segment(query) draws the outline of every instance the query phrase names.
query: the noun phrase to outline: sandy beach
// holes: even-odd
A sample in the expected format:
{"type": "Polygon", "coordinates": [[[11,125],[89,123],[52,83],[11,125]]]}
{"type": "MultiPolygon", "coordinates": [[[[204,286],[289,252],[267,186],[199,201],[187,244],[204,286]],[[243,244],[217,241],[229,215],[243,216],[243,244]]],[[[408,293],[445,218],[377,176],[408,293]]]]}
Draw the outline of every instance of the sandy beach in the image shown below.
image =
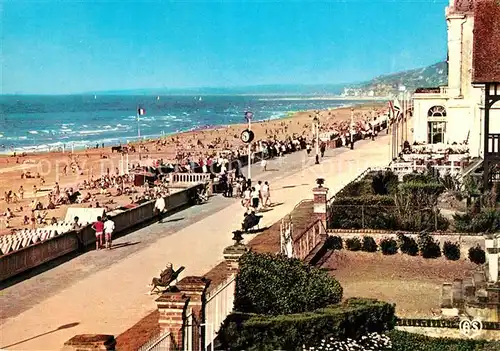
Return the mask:
{"type": "MultiPolygon", "coordinates": [[[[81,183],[109,174],[115,175],[120,171],[121,153],[111,152],[111,147],[76,151],[72,153],[53,152],[14,157],[5,155],[0,156],[0,233],[7,234],[13,229],[23,228],[23,218],[31,213],[30,205],[35,198],[46,207],[48,201],[47,196],[58,181],[61,190],[68,187],[81,188],[81,183]],[[17,201],[6,202],[4,194],[9,191],[17,194],[17,201]],[[9,228],[6,228],[5,215],[8,208],[14,216],[9,222],[9,228]],[[33,178],[22,178],[23,173],[29,172],[33,178]],[[24,192],[24,199],[19,194],[19,190],[22,185],[24,192]]],[[[240,139],[240,134],[248,126],[244,123],[177,134],[154,140],[146,140],[140,143],[133,143],[138,151],[129,154],[129,164],[152,165],[155,160],[163,159],[164,162],[177,163],[176,157],[180,154],[188,155],[190,160],[196,161],[200,158],[210,156],[224,149],[245,151],[244,145],[240,139]]],[[[283,119],[252,123],[252,130],[255,134],[255,141],[271,139],[284,140],[289,136],[303,136],[310,139],[312,135],[312,120],[315,111],[298,112],[283,119]]],[[[350,123],[351,107],[319,111],[319,117],[322,130],[328,130],[340,124],[350,123]]],[[[371,102],[354,107],[354,117],[356,121],[369,119],[384,111],[384,104],[371,102]]],[[[96,201],[110,209],[130,203],[130,199],[128,195],[114,196],[101,195],[98,189],[90,190],[96,201]]],[[[88,207],[89,204],[58,205],[53,210],[44,210],[47,219],[54,217],[59,220],[64,218],[68,206],[88,207]]],[[[82,196],[88,191],[82,190],[82,196]]]]}

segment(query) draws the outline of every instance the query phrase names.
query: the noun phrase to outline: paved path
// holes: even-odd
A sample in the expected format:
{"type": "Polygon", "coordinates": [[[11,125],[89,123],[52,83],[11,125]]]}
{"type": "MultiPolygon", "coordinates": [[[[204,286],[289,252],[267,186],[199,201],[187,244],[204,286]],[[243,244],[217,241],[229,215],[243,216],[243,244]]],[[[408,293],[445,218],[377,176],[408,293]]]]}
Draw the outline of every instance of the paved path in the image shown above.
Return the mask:
{"type": "MultiPolygon", "coordinates": [[[[237,200],[215,196],[209,203],[187,209],[150,226],[141,229],[120,238],[114,242],[118,247],[112,251],[89,252],[45,272],[4,289],[0,298],[2,324],[0,326],[0,346],[4,348],[30,350],[59,350],[63,343],[75,334],[98,333],[117,335],[130,327],[155,308],[154,297],[147,294],[149,281],[169,261],[176,267],[182,265],[186,267],[183,275],[202,275],[222,260],[222,250],[231,243],[232,231],[240,226],[243,210],[237,200]]],[[[385,166],[389,159],[389,138],[384,136],[375,141],[358,142],[354,151],[343,149],[329,150],[320,165],[314,165],[314,157],[307,157],[303,152],[290,155],[280,160],[271,161],[267,168],[276,170],[263,173],[256,167],[252,168],[254,180],[265,179],[270,180],[272,201],[281,205],[264,214],[263,226],[271,225],[289,212],[302,199],[311,198],[316,178],[323,177],[332,195],[368,166],[385,166]]]]}

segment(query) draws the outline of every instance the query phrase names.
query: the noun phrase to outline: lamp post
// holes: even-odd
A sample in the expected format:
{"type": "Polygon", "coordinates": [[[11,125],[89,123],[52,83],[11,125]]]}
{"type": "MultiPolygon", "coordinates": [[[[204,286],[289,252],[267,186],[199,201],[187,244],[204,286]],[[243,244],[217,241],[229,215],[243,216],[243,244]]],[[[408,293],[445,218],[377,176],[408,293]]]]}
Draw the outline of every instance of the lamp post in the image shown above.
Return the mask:
{"type": "Polygon", "coordinates": [[[350,133],[350,145],[351,151],[354,147],[354,108],[351,108],[351,116],[350,133]]]}
{"type": "Polygon", "coordinates": [[[315,164],[319,164],[319,121],[318,114],[319,116],[319,111],[315,111],[315,116],[313,119],[313,123],[315,132],[315,136],[314,136],[316,141],[315,150],[315,164]]]}

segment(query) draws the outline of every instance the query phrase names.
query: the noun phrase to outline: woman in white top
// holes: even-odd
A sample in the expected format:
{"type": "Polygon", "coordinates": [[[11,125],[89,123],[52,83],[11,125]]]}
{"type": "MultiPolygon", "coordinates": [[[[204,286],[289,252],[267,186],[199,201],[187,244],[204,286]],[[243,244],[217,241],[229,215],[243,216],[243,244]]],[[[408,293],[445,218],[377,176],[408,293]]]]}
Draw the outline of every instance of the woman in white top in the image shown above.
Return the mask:
{"type": "Polygon", "coordinates": [[[251,190],[248,188],[244,191],[243,196],[242,205],[248,209],[249,205],[250,207],[251,195],[251,190]]]}
{"type": "Polygon", "coordinates": [[[257,191],[255,187],[252,187],[251,195],[252,201],[252,207],[256,210],[258,209],[259,205],[260,196],[260,192],[258,189],[257,191]]]}

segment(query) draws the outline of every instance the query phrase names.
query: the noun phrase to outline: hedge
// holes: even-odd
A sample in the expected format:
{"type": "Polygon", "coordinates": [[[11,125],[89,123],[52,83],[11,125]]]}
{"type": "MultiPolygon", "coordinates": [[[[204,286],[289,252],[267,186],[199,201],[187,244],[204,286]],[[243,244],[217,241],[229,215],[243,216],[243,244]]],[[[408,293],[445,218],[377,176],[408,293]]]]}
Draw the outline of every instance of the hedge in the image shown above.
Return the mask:
{"type": "Polygon", "coordinates": [[[339,339],[351,338],[355,339],[371,332],[382,332],[393,328],[396,322],[394,305],[385,302],[369,299],[361,299],[353,298],[345,301],[344,303],[316,310],[316,311],[299,314],[272,316],[238,313],[229,314],[219,331],[218,338],[221,344],[221,349],[228,350],[260,350],[264,351],[279,350],[302,350],[302,345],[314,346],[326,338],[331,337],[339,339]]]}
{"type": "Polygon", "coordinates": [[[493,209],[485,209],[480,212],[474,215],[470,213],[461,214],[457,214],[453,215],[455,228],[457,232],[470,233],[484,233],[495,232],[500,229],[500,211],[493,209]]]}
{"type": "Polygon", "coordinates": [[[370,196],[350,197],[337,197],[334,202],[330,207],[330,215],[329,228],[359,229],[365,228],[380,229],[396,229],[396,224],[392,212],[395,205],[394,197],[386,195],[368,195],[370,196]]]}
{"type": "Polygon", "coordinates": [[[342,286],[324,270],[308,265],[297,259],[291,259],[287,257],[270,254],[261,254],[250,252],[241,257],[239,265],[240,270],[236,278],[234,309],[241,312],[271,315],[276,315],[312,311],[324,306],[340,302],[342,298],[342,286]]]}
{"type": "Polygon", "coordinates": [[[493,341],[465,339],[441,338],[435,338],[403,331],[396,330],[392,330],[384,334],[390,338],[393,351],[460,351],[492,351],[500,350],[500,341],[493,341]]]}
{"type": "Polygon", "coordinates": [[[395,240],[391,238],[385,238],[381,240],[380,245],[381,250],[384,255],[392,255],[396,254],[398,250],[398,246],[396,240],[395,240]]]}

